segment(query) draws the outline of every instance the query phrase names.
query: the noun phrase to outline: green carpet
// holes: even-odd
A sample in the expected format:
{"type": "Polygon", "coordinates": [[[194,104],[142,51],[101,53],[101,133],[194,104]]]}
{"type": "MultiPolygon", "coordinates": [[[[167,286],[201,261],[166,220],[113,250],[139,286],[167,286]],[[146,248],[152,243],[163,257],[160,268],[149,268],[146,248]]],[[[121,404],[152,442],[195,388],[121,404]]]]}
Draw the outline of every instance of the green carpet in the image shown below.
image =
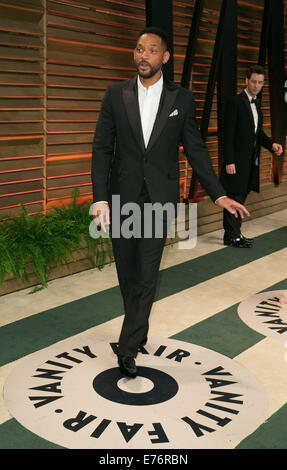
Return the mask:
{"type": "MultiPolygon", "coordinates": [[[[0,349],[1,365],[3,365],[107,321],[122,314],[122,303],[119,288],[115,287],[40,313],[7,325],[0,328],[0,349]]],[[[230,248],[222,249],[161,271],[159,285],[157,293],[157,300],[162,299],[249,263],[286,247],[286,228],[279,229],[256,238],[256,250],[238,250],[230,248]]],[[[251,329],[242,322],[238,316],[236,304],[172,336],[175,339],[196,344],[218,352],[228,357],[233,358],[262,340],[264,336],[251,329]]],[[[286,429],[287,415],[287,403],[249,436],[238,445],[237,449],[287,449],[287,433],[286,429]]],[[[22,427],[14,418],[0,425],[0,449],[60,449],[61,447],[44,440],[22,427]]],[[[287,279],[269,287],[267,290],[287,289],[287,279]]]]}

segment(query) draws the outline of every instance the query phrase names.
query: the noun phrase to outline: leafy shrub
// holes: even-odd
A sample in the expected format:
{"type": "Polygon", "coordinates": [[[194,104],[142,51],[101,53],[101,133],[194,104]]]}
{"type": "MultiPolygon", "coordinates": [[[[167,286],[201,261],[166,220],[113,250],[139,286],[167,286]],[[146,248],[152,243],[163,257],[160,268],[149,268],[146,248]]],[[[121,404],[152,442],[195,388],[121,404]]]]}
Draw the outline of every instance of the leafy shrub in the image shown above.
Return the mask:
{"type": "Polygon", "coordinates": [[[46,214],[38,213],[34,215],[28,215],[25,207],[21,203],[21,215],[13,217],[0,223],[0,285],[4,280],[5,273],[29,283],[29,277],[27,271],[27,264],[32,262],[36,276],[42,285],[46,287],[51,267],[55,266],[61,268],[73,259],[73,252],[85,247],[87,251],[87,257],[90,261],[92,267],[102,268],[108,259],[112,260],[112,250],[110,238],[92,238],[89,233],[89,228],[92,218],[89,214],[90,202],[77,203],[79,191],[74,189],[72,202],[66,206],[55,207],[46,214]]]}

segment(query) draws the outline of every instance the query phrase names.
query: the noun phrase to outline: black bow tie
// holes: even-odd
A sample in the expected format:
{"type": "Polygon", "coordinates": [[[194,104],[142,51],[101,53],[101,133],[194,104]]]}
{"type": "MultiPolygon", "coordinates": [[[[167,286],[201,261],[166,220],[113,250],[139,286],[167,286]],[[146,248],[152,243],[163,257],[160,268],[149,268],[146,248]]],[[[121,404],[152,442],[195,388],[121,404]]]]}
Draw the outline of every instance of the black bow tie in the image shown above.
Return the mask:
{"type": "Polygon", "coordinates": [[[250,104],[255,103],[256,103],[256,99],[254,99],[252,98],[250,102],[252,103],[250,104]]]}

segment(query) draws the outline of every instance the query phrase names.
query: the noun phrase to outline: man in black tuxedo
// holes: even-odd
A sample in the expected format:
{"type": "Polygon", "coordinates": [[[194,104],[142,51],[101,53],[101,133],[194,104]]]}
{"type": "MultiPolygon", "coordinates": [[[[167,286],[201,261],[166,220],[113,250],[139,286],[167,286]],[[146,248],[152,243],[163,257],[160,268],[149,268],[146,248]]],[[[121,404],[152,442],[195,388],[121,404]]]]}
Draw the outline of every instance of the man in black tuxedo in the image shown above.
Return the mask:
{"type": "Polygon", "coordinates": [[[160,217],[163,228],[162,234],[158,235],[154,229],[152,236],[143,236],[143,230],[150,222],[143,210],[146,203],[175,204],[179,201],[179,176],[178,147],[182,143],[188,160],[195,170],[201,183],[213,200],[236,216],[250,215],[245,207],[227,197],[212,168],[207,150],[198,130],[195,115],[195,106],[193,96],[191,92],[163,79],[161,68],[169,59],[166,37],[162,31],[155,28],[148,28],[140,33],[134,53],[134,59],[138,74],[134,79],[110,86],[104,97],[94,139],[92,165],[92,178],[94,198],[94,215],[99,225],[105,230],[105,223],[111,223],[111,234],[116,266],[124,304],[125,316],[119,340],[118,361],[122,373],[133,378],[137,373],[135,358],[139,348],[147,342],[149,316],[154,297],[157,278],[168,227],[167,217],[160,217]],[[120,211],[122,225],[128,222],[127,204],[132,204],[141,209],[140,215],[133,219],[134,226],[141,226],[141,234],[130,237],[120,231],[116,221],[120,211]],[[120,196],[120,205],[114,202],[116,196],[120,196]]]}
{"type": "MultiPolygon", "coordinates": [[[[244,205],[248,194],[251,190],[259,192],[259,169],[260,147],[262,146],[277,155],[282,154],[282,145],[273,142],[263,131],[263,121],[258,94],[261,90],[264,84],[264,70],[262,66],[257,65],[251,67],[246,74],[246,88],[238,95],[233,97],[227,102],[224,114],[224,138],[223,142],[224,154],[224,164],[221,176],[221,181],[225,189],[228,196],[244,205]]],[[[224,234],[224,244],[244,248],[251,248],[253,240],[245,238],[241,232],[241,218],[235,218],[230,212],[224,210],[223,220],[224,234]]]]}

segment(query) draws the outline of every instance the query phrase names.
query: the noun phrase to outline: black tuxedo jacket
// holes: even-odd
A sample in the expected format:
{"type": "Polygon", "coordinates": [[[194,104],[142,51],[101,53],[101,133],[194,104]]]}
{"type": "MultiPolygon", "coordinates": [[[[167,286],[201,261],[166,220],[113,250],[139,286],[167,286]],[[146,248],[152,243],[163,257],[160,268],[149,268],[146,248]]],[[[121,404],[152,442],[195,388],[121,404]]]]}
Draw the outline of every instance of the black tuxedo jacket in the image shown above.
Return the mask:
{"type": "Polygon", "coordinates": [[[263,118],[260,106],[259,99],[256,99],[256,106],[258,114],[258,123],[256,134],[253,116],[250,103],[246,92],[243,90],[240,94],[231,98],[226,105],[224,115],[224,135],[223,143],[224,167],[222,168],[221,181],[225,189],[229,193],[247,193],[251,190],[259,192],[259,167],[260,147],[262,146],[272,152],[272,147],[273,141],[267,136],[263,130],[263,118]],[[234,162],[236,169],[236,175],[230,175],[226,173],[225,166],[234,162]],[[258,165],[255,165],[256,158],[258,158],[258,165]]]}
{"type": "Polygon", "coordinates": [[[213,200],[226,194],[214,172],[210,160],[206,147],[199,133],[195,116],[195,105],[192,92],[178,86],[171,82],[164,81],[163,89],[157,115],[147,149],[144,145],[138,101],[137,82],[137,76],[131,80],[110,86],[106,91],[102,104],[93,144],[92,167],[92,178],[94,202],[103,200],[110,201],[112,195],[119,194],[121,199],[121,205],[130,202],[137,202],[144,180],[152,203],[157,202],[163,203],[170,202],[175,203],[179,201],[179,169],[178,156],[179,144],[183,145],[188,161],[195,170],[202,185],[213,200]]]}

